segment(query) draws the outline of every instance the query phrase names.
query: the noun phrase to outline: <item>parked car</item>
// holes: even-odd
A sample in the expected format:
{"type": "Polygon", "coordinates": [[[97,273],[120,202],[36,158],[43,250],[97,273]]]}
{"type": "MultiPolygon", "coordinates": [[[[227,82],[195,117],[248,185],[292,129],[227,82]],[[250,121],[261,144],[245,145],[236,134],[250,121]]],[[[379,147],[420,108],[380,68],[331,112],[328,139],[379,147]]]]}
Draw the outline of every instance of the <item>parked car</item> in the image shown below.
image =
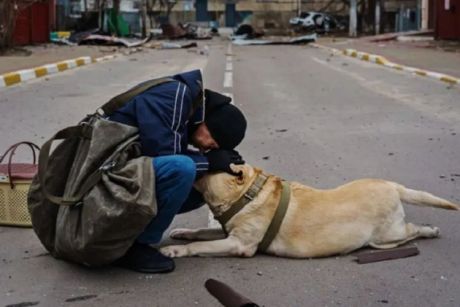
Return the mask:
{"type": "Polygon", "coordinates": [[[310,32],[327,33],[333,30],[340,30],[346,28],[343,24],[338,22],[336,18],[331,15],[325,13],[310,11],[308,12],[303,12],[297,17],[291,18],[289,22],[296,32],[310,32]]]}

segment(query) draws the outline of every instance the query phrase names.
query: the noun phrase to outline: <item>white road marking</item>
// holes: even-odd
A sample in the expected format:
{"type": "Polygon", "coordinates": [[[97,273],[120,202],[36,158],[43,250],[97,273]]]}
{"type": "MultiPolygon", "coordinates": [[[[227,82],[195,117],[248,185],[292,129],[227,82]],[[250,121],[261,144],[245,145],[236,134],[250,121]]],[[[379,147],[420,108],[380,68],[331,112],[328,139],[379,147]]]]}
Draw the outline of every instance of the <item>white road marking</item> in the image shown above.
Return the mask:
{"type": "Polygon", "coordinates": [[[232,62],[227,62],[226,65],[226,71],[232,71],[233,69],[233,67],[232,62]]]}
{"type": "Polygon", "coordinates": [[[223,87],[225,88],[229,88],[233,87],[233,73],[231,72],[225,72],[224,79],[223,87]]]}

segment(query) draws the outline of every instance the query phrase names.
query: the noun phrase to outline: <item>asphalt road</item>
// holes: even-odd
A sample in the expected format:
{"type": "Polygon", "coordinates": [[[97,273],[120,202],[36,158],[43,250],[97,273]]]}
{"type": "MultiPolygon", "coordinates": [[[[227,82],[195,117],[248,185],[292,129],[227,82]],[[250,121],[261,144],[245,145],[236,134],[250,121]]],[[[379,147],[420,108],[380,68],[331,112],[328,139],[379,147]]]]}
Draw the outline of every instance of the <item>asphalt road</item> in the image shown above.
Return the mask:
{"type": "MultiPolygon", "coordinates": [[[[0,149],[16,141],[26,139],[41,143],[57,129],[74,123],[112,96],[145,79],[195,68],[204,68],[205,84],[210,88],[233,94],[235,103],[246,113],[249,123],[247,137],[239,148],[247,162],[289,180],[296,180],[315,187],[329,188],[357,178],[374,177],[397,181],[412,188],[425,190],[460,203],[460,104],[460,88],[448,88],[442,83],[339,56],[331,56],[327,52],[304,46],[267,46],[229,47],[227,42],[211,43],[209,56],[182,50],[150,51],[70,71],[51,77],[0,91],[0,149]]],[[[36,302],[41,306],[218,306],[217,302],[208,294],[203,285],[208,277],[224,281],[248,297],[266,306],[460,306],[460,262],[460,235],[459,214],[455,212],[406,206],[407,221],[440,226],[442,235],[440,239],[416,241],[421,253],[415,257],[363,265],[356,264],[354,255],[308,260],[292,260],[259,255],[251,259],[233,258],[191,258],[177,259],[174,273],[163,275],[145,275],[110,267],[94,270],[55,260],[46,253],[30,229],[0,228],[0,305],[36,302]]],[[[202,227],[208,223],[207,209],[203,209],[178,217],[173,224],[182,227],[202,227]]],[[[17,158],[26,159],[22,152],[17,158]]]]}

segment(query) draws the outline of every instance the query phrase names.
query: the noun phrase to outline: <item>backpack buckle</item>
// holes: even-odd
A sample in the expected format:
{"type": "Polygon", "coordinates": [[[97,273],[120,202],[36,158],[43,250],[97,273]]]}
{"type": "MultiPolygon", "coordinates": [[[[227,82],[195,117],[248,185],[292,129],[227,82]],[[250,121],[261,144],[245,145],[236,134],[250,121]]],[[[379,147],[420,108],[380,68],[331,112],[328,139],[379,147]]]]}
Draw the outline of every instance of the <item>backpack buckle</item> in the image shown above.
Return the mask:
{"type": "Polygon", "coordinates": [[[108,171],[112,169],[114,166],[115,168],[116,163],[115,161],[111,161],[103,165],[99,168],[99,170],[104,171],[108,171]]]}
{"type": "Polygon", "coordinates": [[[99,109],[96,109],[95,113],[102,117],[106,116],[105,115],[105,113],[103,109],[101,108],[97,108],[99,109]]]}

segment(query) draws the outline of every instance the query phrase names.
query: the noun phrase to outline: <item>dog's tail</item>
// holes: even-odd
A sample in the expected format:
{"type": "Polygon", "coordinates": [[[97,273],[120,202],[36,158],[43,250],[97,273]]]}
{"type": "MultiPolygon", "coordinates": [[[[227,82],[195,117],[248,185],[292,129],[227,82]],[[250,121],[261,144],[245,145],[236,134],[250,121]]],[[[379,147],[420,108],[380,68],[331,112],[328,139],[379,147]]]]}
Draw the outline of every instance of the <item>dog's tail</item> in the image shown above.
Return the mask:
{"type": "Polygon", "coordinates": [[[399,193],[401,200],[410,204],[419,206],[423,206],[440,208],[450,210],[460,210],[460,206],[442,198],[433,195],[427,192],[415,190],[407,188],[400,184],[394,183],[396,188],[399,193]]]}

